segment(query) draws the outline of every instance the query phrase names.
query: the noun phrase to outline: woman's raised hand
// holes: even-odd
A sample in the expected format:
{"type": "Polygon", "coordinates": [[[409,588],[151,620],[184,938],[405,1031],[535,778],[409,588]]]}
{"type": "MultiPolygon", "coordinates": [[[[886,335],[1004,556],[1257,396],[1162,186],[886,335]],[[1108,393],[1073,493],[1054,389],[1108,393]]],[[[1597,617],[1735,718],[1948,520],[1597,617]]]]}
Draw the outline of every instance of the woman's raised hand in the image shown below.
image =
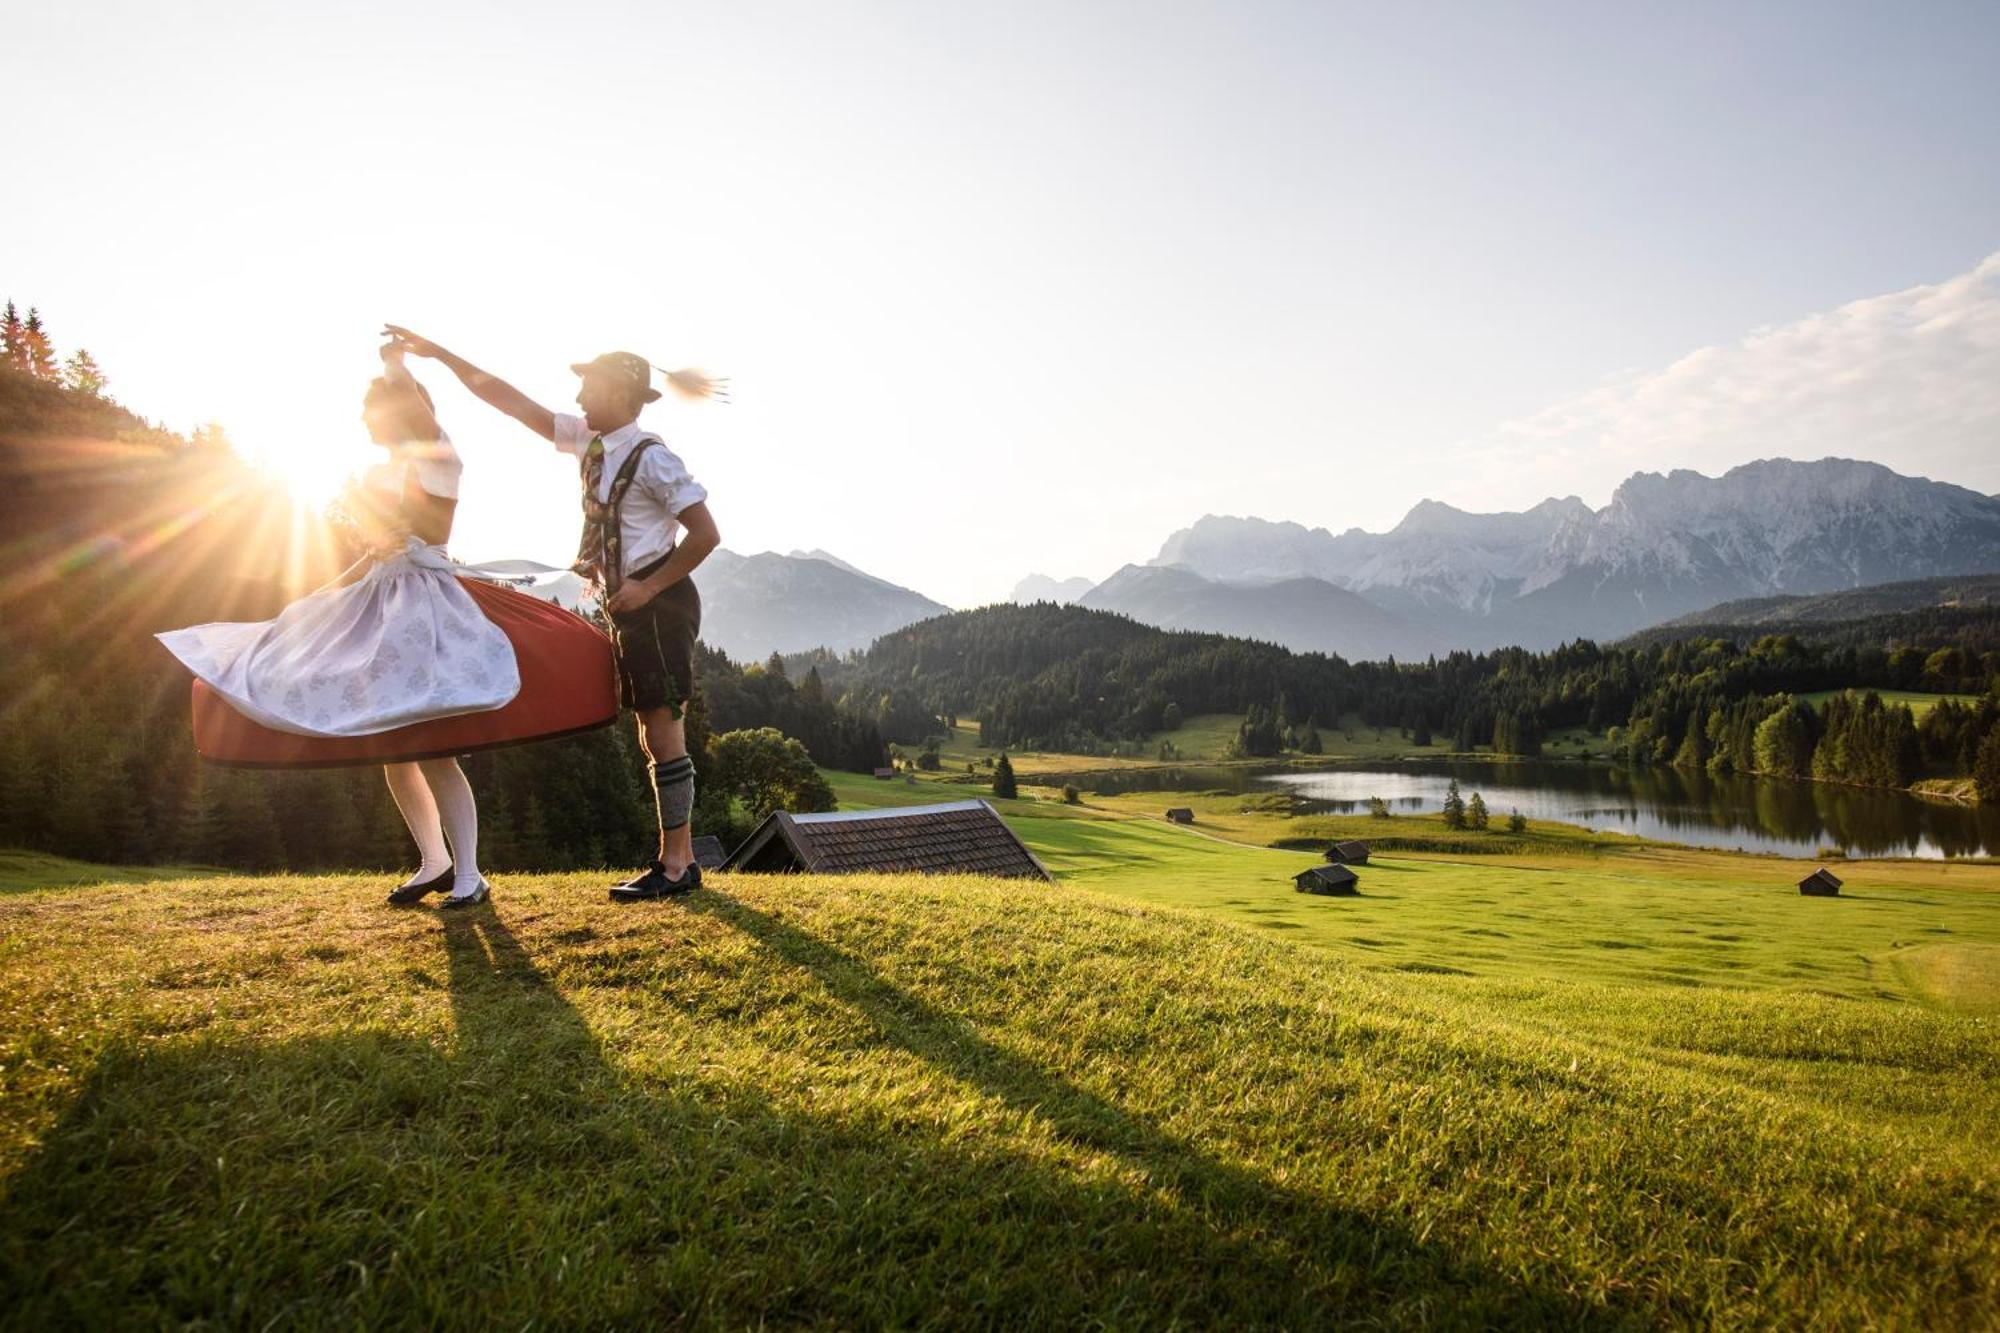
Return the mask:
{"type": "Polygon", "coordinates": [[[432,358],[438,356],[441,350],[437,344],[416,334],[404,327],[392,324],[386,324],[383,330],[384,335],[394,340],[394,345],[401,351],[413,353],[421,357],[432,358]]]}

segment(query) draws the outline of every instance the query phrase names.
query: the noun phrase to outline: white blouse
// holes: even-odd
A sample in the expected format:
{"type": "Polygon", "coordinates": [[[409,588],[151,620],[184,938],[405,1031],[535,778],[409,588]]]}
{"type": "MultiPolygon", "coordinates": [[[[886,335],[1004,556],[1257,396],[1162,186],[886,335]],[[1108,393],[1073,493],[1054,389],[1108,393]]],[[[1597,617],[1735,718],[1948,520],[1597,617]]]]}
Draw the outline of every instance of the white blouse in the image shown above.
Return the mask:
{"type": "Polygon", "coordinates": [[[432,497],[454,500],[458,498],[463,466],[462,459],[445,435],[441,432],[437,441],[414,441],[394,447],[389,460],[370,466],[362,480],[367,487],[402,495],[409,472],[414,471],[421,489],[432,497]]]}

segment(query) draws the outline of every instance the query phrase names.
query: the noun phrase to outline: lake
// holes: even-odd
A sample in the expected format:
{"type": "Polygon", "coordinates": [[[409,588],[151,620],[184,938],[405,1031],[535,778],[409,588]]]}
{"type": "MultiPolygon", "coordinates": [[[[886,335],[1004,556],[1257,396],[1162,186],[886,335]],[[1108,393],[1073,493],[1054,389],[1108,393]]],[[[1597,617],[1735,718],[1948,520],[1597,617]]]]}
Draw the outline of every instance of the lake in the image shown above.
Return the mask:
{"type": "Polygon", "coordinates": [[[1138,791],[1287,791],[1296,797],[1303,812],[1366,813],[1368,797],[1381,796],[1395,812],[1437,811],[1454,776],[1465,796],[1481,792],[1498,826],[1514,808],[1530,819],[1555,821],[1698,847],[1811,856],[1823,848],[1840,848],[1850,856],[1945,857],[2000,854],[2000,809],[1927,802],[1903,792],[1737,776],[1713,777],[1670,769],[1569,761],[1439,760],[1296,769],[1184,766],[1072,775],[1068,780],[1101,795],[1138,791]]]}

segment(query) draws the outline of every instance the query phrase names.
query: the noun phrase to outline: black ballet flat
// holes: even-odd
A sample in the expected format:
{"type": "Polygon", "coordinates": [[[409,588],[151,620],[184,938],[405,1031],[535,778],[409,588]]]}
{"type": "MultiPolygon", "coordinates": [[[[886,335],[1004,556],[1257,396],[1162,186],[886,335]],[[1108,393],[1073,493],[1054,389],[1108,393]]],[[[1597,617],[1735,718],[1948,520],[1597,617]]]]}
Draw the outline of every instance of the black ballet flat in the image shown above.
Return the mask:
{"type": "Polygon", "coordinates": [[[482,878],[473,892],[463,896],[449,896],[439,905],[441,909],[457,909],[473,907],[488,902],[490,897],[490,885],[482,878]]]}
{"type": "Polygon", "coordinates": [[[455,873],[449,864],[442,873],[430,880],[399,887],[387,896],[388,904],[396,906],[409,906],[420,902],[423,898],[432,893],[449,893],[455,873]]]}

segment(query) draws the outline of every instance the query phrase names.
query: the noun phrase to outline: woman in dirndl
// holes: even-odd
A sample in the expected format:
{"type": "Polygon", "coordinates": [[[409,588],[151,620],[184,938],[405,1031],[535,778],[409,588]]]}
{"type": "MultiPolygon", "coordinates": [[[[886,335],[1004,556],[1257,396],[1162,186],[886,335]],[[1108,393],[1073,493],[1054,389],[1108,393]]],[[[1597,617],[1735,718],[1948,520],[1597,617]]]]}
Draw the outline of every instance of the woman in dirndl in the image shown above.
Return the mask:
{"type": "MultiPolygon", "coordinates": [[[[390,904],[409,906],[441,892],[445,908],[465,908],[488,900],[490,887],[478,868],[478,807],[456,755],[551,733],[512,705],[523,691],[522,662],[531,657],[540,675],[582,673],[582,680],[540,680],[540,693],[588,694],[593,670],[609,675],[609,644],[585,622],[536,598],[462,579],[446,553],[463,463],[437,423],[428,393],[405,370],[399,348],[383,348],[385,373],[368,386],[363,417],[372,439],[390,454],[349,489],[342,506],[367,550],[345,573],[265,622],[207,624],[159,634],[160,641],[195,674],[196,747],[209,759],[248,766],[301,767],[384,761],[385,778],[422,858],[417,870],[388,896],[390,904]]],[[[616,703],[599,710],[609,722],[616,703]]]]}

